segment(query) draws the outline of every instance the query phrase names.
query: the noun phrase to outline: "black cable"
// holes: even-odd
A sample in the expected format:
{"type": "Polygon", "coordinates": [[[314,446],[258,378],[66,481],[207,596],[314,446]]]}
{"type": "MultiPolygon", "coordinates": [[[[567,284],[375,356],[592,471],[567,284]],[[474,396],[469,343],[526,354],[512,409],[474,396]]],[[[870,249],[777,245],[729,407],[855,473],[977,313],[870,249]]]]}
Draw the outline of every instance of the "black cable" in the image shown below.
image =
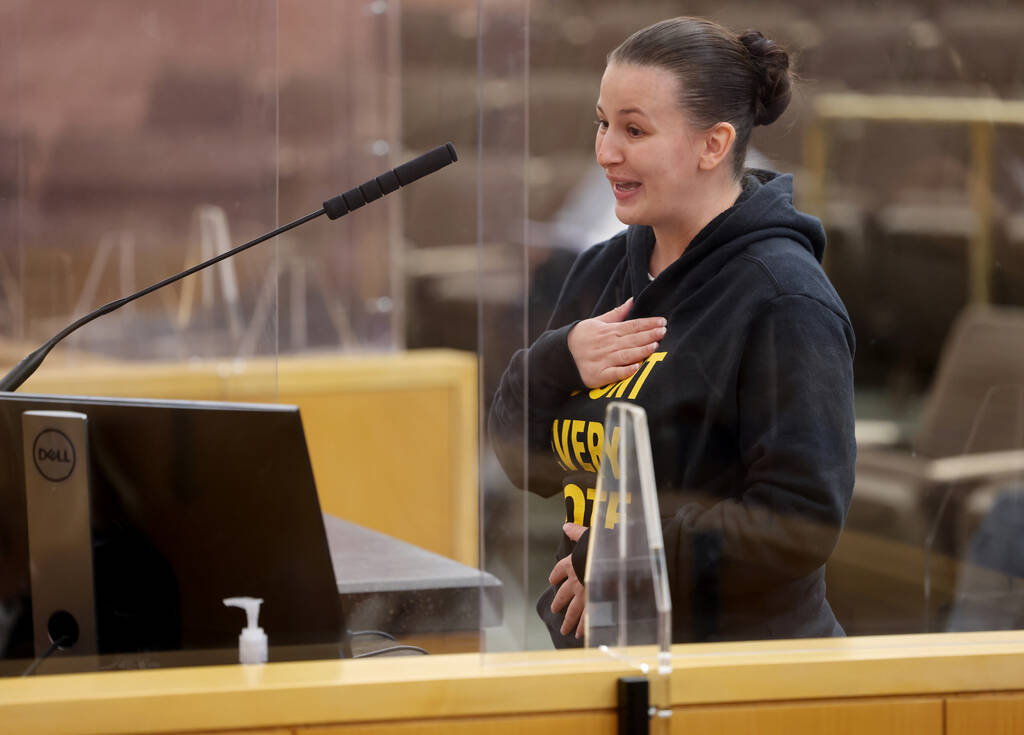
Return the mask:
{"type": "Polygon", "coordinates": [[[349,633],[350,637],[354,638],[358,636],[376,635],[393,641],[397,640],[393,635],[384,631],[374,630],[366,630],[362,631],[354,631],[349,633]]]}
{"type": "Polygon", "coordinates": [[[416,646],[406,645],[397,645],[356,655],[352,658],[359,658],[370,657],[405,650],[418,652],[425,655],[429,655],[429,652],[422,648],[416,646]]]}
{"type": "Polygon", "coordinates": [[[46,659],[51,655],[66,642],[70,640],[68,636],[64,636],[55,641],[53,641],[44,653],[39,657],[22,673],[21,677],[26,677],[33,674],[45,659],[46,659]]]}

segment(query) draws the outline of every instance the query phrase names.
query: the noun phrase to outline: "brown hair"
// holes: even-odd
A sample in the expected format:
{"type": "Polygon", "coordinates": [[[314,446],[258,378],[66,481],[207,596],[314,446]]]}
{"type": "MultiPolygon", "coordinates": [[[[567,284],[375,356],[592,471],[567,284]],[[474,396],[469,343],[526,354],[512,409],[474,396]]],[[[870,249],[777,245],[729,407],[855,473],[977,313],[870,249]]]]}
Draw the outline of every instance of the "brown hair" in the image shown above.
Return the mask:
{"type": "Polygon", "coordinates": [[[697,127],[706,129],[720,122],[730,122],[737,132],[732,154],[734,175],[741,176],[747,147],[753,127],[773,123],[787,107],[791,98],[792,75],[789,69],[789,55],[782,47],[753,30],[738,35],[712,21],[690,17],[679,17],[657,23],[634,33],[608,55],[608,62],[662,68],[672,72],[679,82],[681,91],[680,104],[697,127]]]}

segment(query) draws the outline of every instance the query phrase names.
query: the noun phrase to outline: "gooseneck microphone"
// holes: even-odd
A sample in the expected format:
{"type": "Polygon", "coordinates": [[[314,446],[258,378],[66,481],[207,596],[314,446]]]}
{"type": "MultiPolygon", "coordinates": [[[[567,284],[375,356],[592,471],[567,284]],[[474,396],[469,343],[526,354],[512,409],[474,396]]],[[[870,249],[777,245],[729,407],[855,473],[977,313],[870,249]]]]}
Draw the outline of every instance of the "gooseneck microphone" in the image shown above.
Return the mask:
{"type": "Polygon", "coordinates": [[[32,375],[52,349],[64,338],[86,324],[139,298],[193,274],[320,216],[326,213],[331,221],[395,191],[458,160],[454,146],[449,142],[376,177],[356,187],[325,201],[322,208],[201,263],[132,294],[104,305],[76,320],[24,358],[0,380],[0,391],[13,392],[32,375]]]}
{"type": "Polygon", "coordinates": [[[457,160],[456,151],[451,143],[446,143],[381,175],[324,202],[324,209],[311,216],[316,216],[325,212],[330,219],[334,220],[362,206],[413,182],[457,160]]]}

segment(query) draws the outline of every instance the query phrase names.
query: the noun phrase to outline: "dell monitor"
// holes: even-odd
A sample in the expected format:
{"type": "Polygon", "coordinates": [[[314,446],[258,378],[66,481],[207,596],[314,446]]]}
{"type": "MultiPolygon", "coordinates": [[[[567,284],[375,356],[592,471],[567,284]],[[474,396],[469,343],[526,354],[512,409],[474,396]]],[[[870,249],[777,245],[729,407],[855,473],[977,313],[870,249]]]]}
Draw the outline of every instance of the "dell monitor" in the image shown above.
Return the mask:
{"type": "MultiPolygon", "coordinates": [[[[60,614],[77,603],[60,599],[92,587],[94,620],[84,613],[83,646],[94,630],[94,668],[120,668],[237,661],[237,643],[246,615],[223,604],[224,597],[249,596],[264,599],[258,622],[270,636],[270,661],[350,655],[342,612],[299,412],[294,406],[0,393],[0,624],[0,664],[44,655],[40,643],[59,634],[40,631],[40,619],[59,628],[60,614]],[[87,492],[60,484],[73,464],[86,468],[87,492]],[[85,437],[60,436],[59,417],[78,417],[85,437]],[[71,541],[77,523],[83,540],[71,541]],[[90,554],[92,585],[87,581],[90,554]]],[[[76,651],[54,649],[57,658],[76,651]]]]}

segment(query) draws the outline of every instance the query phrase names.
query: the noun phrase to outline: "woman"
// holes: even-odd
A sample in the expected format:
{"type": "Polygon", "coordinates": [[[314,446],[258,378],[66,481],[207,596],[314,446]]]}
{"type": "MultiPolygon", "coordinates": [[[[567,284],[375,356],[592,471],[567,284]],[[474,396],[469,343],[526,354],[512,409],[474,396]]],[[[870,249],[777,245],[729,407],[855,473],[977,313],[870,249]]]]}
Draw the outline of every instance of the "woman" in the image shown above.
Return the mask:
{"type": "Polygon", "coordinates": [[[588,428],[602,421],[608,400],[629,400],[643,407],[648,415],[673,605],[673,637],[675,642],[843,635],[825,596],[824,565],[840,533],[850,499],[855,458],[852,363],[855,337],[844,307],[820,266],[826,237],[819,221],[792,207],[792,176],[742,169],[752,127],[773,122],[790,102],[791,77],[786,51],[754,31],[739,36],[710,21],[676,17],[636,32],[610,54],[598,96],[595,153],[615,196],[616,214],[628,229],[583,253],[572,267],[547,330],[529,349],[516,354],[505,373],[490,412],[489,427],[494,449],[512,481],[544,496],[563,491],[567,509],[566,535],[546,593],[537,604],[557,646],[579,645],[585,599],[582,586],[590,503],[582,502],[596,484],[597,435],[588,428]],[[523,462],[523,423],[528,428],[529,462],[523,462]]]}

